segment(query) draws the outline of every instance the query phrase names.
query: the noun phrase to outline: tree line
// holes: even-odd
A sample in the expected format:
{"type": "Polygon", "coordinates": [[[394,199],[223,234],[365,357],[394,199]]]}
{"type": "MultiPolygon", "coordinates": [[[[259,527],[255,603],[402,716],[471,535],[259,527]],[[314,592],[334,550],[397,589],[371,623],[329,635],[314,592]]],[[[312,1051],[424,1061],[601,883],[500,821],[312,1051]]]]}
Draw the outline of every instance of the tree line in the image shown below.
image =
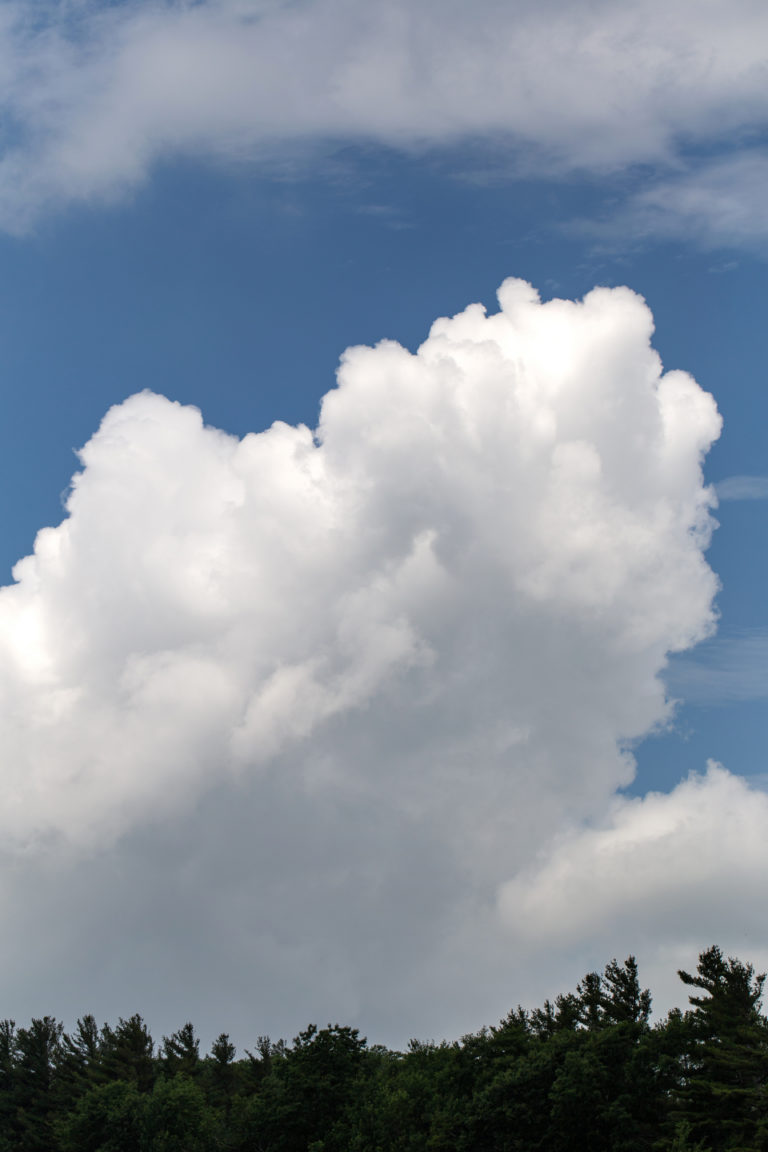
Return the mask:
{"type": "Polygon", "coordinates": [[[100,1026],[90,1014],[82,1017],[70,1034],[50,1015],[18,1028],[10,1019],[0,1023],[0,1152],[540,1152],[751,1152],[768,1148],[768,1023],[760,1011],[764,976],[713,946],[700,954],[696,971],[678,973],[690,990],[690,1007],[651,1024],[651,993],[641,987],[634,957],[586,975],[573,991],[530,1011],[517,1007],[503,1021],[450,1043],[412,1041],[403,1053],[367,1043],[357,1029],[336,1024],[320,1029],[312,1024],[289,1044],[262,1037],[240,1056],[226,1033],[203,1056],[191,1022],[156,1045],[141,1015],[100,1026]]]}

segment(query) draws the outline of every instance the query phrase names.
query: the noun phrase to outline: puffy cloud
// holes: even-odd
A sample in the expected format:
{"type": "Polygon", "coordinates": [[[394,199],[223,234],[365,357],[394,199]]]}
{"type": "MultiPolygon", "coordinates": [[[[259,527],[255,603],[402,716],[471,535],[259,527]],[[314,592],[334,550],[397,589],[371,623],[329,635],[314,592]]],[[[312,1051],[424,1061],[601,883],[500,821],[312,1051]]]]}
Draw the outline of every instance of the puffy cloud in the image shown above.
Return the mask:
{"type": "Polygon", "coordinates": [[[673,956],[687,959],[713,940],[731,951],[764,965],[768,962],[768,939],[765,932],[766,895],[763,879],[768,862],[768,796],[711,761],[704,776],[692,775],[669,794],[651,793],[642,798],[619,798],[599,826],[563,834],[543,859],[501,887],[500,908],[522,939],[541,947],[566,942],[572,949],[582,940],[615,951],[624,944],[647,960],[645,975],[669,1004],[675,997],[673,956]]]}
{"type": "Polygon", "coordinates": [[[448,702],[466,740],[488,742],[494,762],[524,762],[562,790],[560,756],[578,728],[586,745],[606,749],[591,771],[610,787],[626,775],[614,744],[638,736],[665,714],[659,673],[667,652],[688,647],[709,630],[714,579],[702,556],[711,524],[699,463],[720,426],[713,402],[683,372],[665,374],[649,345],[651,318],[642,301],[627,290],[595,290],[580,304],[558,300],[542,305],[529,285],[508,280],[500,291],[501,312],[488,318],[479,305],[436,325],[415,356],[391,341],[345,353],[336,390],[325,397],[318,433],[281,424],[240,441],[203,425],[199,412],[145,392],[112,409],[81,454],[83,470],[74,478],[64,523],[39,533],[33,556],[20,561],[0,599],[0,636],[7,698],[16,704],[3,715],[3,740],[11,764],[4,830],[19,836],[54,827],[74,838],[129,821],[150,802],[168,797],[177,778],[192,790],[212,766],[263,764],[311,740],[337,716],[359,716],[375,703],[417,726],[448,702]]]}
{"type": "Polygon", "coordinates": [[[617,798],[607,819],[599,827],[564,835],[538,868],[527,869],[501,888],[501,909],[514,919],[518,932],[542,940],[590,938],[619,930],[629,922],[638,934],[655,936],[662,927],[694,939],[700,930],[702,906],[712,921],[712,932],[729,934],[749,923],[753,930],[764,915],[764,893],[761,879],[768,855],[764,837],[768,819],[768,796],[711,762],[705,775],[691,775],[669,794],[651,793],[642,798],[617,798]],[[739,900],[727,900],[737,886],[739,900]]]}
{"type": "MultiPolygon", "coordinates": [[[[701,459],[721,428],[714,401],[683,371],[665,373],[651,345],[652,317],[643,300],[627,289],[595,289],[582,301],[541,301],[528,283],[508,279],[492,316],[479,305],[436,323],[415,355],[393,342],[347,350],[316,430],[279,424],[240,440],[204,425],[200,413],[145,391],[111,410],[83,452],[61,525],[44,529],[0,596],[1,740],[6,923],[26,940],[53,917],[61,927],[58,964],[72,1001],[107,984],[144,989],[146,955],[166,1011],[184,995],[242,1008],[255,980],[268,989],[279,1029],[281,1008],[389,1024],[387,1035],[477,1025],[510,994],[508,950],[518,946],[497,911],[497,886],[518,874],[562,827],[601,817],[633,770],[627,747],[669,714],[661,675],[669,652],[684,650],[711,632],[716,579],[704,560],[714,496],[702,481],[701,459]],[[91,951],[87,923],[114,920],[117,905],[124,939],[91,951]],[[199,954],[180,982],[178,956],[192,938],[199,954]],[[211,999],[211,970],[226,973],[211,999]]],[[[5,986],[18,989],[36,970],[10,948],[3,961],[5,986]]]]}
{"type": "Polygon", "coordinates": [[[291,142],[373,139],[393,146],[421,147],[479,137],[503,138],[518,167],[607,169],[673,158],[678,140],[711,141],[763,123],[766,105],[762,48],[768,28],[765,10],[751,1],[663,4],[658,0],[635,0],[631,3],[504,3],[488,0],[471,8],[455,0],[396,1],[381,7],[340,0],[254,4],[228,0],[176,3],[165,0],[132,0],[119,4],[27,4],[6,0],[0,9],[0,95],[6,127],[4,156],[0,166],[0,216],[8,228],[23,228],[47,205],[115,196],[141,182],[154,161],[177,155],[275,160],[291,142]]]}

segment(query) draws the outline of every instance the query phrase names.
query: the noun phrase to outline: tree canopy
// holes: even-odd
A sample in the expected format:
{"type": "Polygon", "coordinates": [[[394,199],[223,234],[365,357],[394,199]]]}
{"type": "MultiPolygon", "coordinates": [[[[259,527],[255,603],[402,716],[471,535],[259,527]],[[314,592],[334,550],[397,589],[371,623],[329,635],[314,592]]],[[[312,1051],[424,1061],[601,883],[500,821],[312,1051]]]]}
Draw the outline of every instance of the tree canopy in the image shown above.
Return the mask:
{"type": "Polygon", "coordinates": [[[516,1007],[500,1023],[450,1042],[411,1042],[404,1053],[369,1044],[354,1027],[310,1025],[290,1043],[261,1036],[240,1057],[226,1032],[218,1036],[205,1056],[190,1021],[157,1044],[140,1014],[102,1026],[85,1014],[70,1032],[48,1015],[19,1028],[11,1019],[0,1022],[0,1152],[394,1152],[752,1152],[768,1147],[768,1025],[760,1009],[764,976],[713,946],[700,953],[695,973],[678,973],[690,993],[690,1008],[652,1023],[650,992],[642,988],[635,959],[611,960],[602,972],[588,972],[574,989],[531,1011],[516,1007]]]}

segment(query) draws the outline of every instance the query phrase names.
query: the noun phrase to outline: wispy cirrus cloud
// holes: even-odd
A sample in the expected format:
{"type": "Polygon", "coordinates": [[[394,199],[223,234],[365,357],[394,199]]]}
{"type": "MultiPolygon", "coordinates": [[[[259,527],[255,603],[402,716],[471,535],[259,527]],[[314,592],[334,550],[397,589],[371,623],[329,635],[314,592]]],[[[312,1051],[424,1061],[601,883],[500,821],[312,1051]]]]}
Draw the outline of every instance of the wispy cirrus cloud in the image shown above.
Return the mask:
{"type": "Polygon", "coordinates": [[[717,482],[715,489],[719,501],[744,500],[768,500],[768,477],[759,475],[737,475],[729,477],[717,482]]]}
{"type": "Polygon", "coordinates": [[[704,248],[729,247],[748,247],[751,252],[764,250],[768,237],[768,208],[764,191],[768,180],[768,154],[763,146],[753,146],[704,158],[681,158],[677,167],[648,177],[605,221],[585,221],[583,227],[604,241],[622,246],[652,239],[684,238],[704,248]]]}
{"type": "Polygon", "coordinates": [[[763,628],[717,636],[708,640],[689,656],[677,656],[671,661],[666,680],[671,693],[690,704],[703,705],[721,705],[742,701],[768,699],[768,633],[763,628]]]}

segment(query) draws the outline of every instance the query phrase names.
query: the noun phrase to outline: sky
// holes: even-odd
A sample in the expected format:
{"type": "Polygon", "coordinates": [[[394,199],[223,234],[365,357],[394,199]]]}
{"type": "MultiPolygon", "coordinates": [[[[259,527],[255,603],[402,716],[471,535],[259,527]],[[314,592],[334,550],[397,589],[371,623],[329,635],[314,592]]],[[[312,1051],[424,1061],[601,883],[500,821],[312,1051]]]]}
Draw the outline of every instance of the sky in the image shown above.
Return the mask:
{"type": "Polygon", "coordinates": [[[766,386],[768,10],[754,0],[538,0],[391,0],[376,6],[353,0],[0,0],[0,344],[5,418],[0,425],[0,661],[2,1017],[111,1020],[140,1011],[158,1038],[193,1020],[206,1044],[225,1030],[240,1048],[338,1020],[385,1044],[456,1037],[573,988],[585,973],[633,953],[660,1013],[686,999],[674,973],[710,945],[768,968],[768,770],[768,686],[766,386]]]}

